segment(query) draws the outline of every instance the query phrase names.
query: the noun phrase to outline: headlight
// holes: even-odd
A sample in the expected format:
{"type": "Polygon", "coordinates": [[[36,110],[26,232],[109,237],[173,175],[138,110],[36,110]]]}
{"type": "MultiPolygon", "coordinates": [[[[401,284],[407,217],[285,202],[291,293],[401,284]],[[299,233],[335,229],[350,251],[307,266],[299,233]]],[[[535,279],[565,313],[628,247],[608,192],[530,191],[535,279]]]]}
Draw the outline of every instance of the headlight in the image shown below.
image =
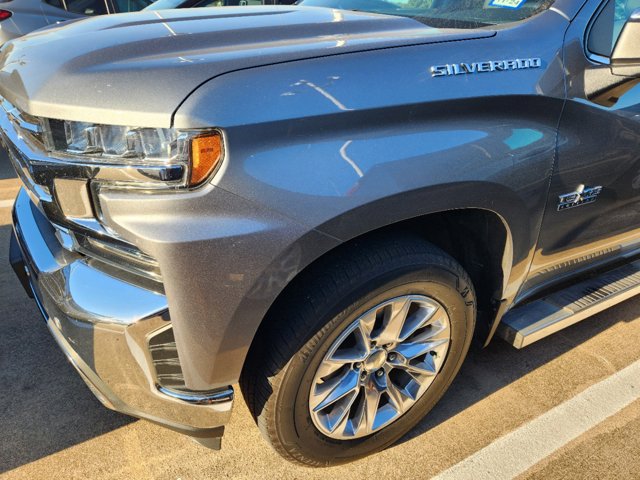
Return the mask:
{"type": "Polygon", "coordinates": [[[48,119],[41,122],[43,130],[42,138],[46,149],[53,157],[69,161],[114,166],[130,167],[138,170],[142,167],[172,167],[171,177],[163,179],[167,185],[192,187],[203,183],[216,168],[222,159],[223,145],[221,134],[214,130],[181,130],[161,128],[147,128],[106,125],[48,119]]]}

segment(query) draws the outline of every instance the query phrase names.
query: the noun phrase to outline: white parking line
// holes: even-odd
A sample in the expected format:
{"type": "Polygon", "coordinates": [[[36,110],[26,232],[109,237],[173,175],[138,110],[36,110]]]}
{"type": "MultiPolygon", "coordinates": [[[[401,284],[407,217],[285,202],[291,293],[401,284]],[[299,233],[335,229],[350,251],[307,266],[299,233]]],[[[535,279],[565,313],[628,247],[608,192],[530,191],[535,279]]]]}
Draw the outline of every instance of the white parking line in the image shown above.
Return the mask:
{"type": "Polygon", "coordinates": [[[13,206],[14,202],[13,198],[9,200],[0,200],[0,208],[8,208],[13,206]]]}
{"type": "Polygon", "coordinates": [[[448,480],[471,479],[477,480],[510,479],[524,472],[565,445],[640,398],[640,360],[639,360],[526,424],[498,439],[486,447],[445,471],[436,476],[433,480],[448,480]]]}

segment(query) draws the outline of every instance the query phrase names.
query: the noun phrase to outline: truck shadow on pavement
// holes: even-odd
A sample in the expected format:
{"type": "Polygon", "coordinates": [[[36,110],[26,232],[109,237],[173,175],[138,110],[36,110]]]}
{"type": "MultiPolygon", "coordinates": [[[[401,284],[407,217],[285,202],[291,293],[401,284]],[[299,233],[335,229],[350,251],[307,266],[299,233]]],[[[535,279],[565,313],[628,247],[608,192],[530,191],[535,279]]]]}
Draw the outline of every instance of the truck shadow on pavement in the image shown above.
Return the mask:
{"type": "Polygon", "coordinates": [[[127,416],[106,409],[95,398],[67,360],[56,344],[34,303],[26,294],[17,280],[8,263],[8,248],[11,229],[10,225],[1,225],[0,230],[0,319],[2,326],[0,337],[0,439],[0,474],[15,468],[136,421],[127,416]]]}

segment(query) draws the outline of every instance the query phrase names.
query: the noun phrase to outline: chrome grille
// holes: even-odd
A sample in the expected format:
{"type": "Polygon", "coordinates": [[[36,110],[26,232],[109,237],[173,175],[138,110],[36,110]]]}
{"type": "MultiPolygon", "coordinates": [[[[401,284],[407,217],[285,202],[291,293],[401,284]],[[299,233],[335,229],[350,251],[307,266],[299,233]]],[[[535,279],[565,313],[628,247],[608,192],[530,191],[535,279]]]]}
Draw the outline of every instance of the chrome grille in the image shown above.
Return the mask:
{"type": "Polygon", "coordinates": [[[0,103],[8,119],[14,126],[20,135],[30,143],[35,148],[42,151],[46,151],[46,141],[42,121],[39,119],[19,110],[3,98],[0,103]]]}

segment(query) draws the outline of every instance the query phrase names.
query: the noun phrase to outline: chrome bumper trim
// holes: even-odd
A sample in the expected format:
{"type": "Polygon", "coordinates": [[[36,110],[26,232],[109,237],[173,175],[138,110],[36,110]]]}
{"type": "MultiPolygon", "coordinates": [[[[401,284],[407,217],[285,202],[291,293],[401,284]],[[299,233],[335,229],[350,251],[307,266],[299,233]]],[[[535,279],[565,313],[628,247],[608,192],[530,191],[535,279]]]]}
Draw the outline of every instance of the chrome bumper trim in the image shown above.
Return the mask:
{"type": "Polygon", "coordinates": [[[28,239],[28,248],[23,248],[32,278],[39,284],[40,293],[50,298],[61,312],[67,317],[92,323],[119,323],[125,325],[130,325],[141,319],[153,316],[167,309],[166,298],[162,295],[120,280],[103,272],[92,266],[87,258],[69,252],[58,243],[52,227],[49,242],[43,232],[49,224],[41,220],[39,226],[35,208],[24,190],[20,191],[14,205],[14,223],[19,243],[23,244],[28,239]]]}
{"type": "Polygon", "coordinates": [[[84,257],[67,251],[60,245],[51,226],[23,189],[19,193],[14,206],[14,233],[35,299],[57,343],[93,392],[105,406],[130,415],[147,419],[172,429],[195,437],[216,438],[222,434],[221,428],[230,418],[234,391],[230,388],[214,392],[176,392],[158,388],[148,344],[149,337],[168,324],[167,304],[164,295],[143,288],[103,272],[84,257]]]}
{"type": "Polygon", "coordinates": [[[208,392],[190,392],[178,391],[167,388],[160,385],[156,385],[156,388],[165,395],[191,404],[200,405],[208,405],[232,401],[234,396],[234,390],[230,388],[218,391],[208,392]]]}

